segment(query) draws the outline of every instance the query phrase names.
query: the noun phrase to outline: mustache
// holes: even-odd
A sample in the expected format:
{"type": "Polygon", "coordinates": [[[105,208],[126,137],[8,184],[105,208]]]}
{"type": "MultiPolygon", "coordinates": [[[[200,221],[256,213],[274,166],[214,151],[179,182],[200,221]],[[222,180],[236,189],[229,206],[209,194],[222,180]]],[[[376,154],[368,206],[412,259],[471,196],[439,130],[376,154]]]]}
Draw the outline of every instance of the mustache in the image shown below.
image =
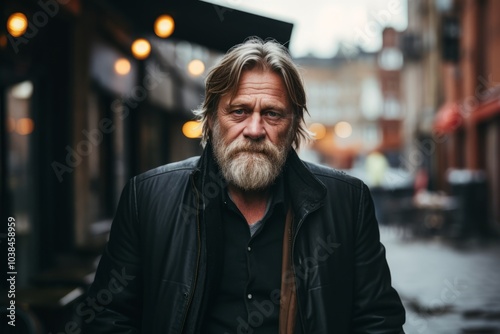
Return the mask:
{"type": "Polygon", "coordinates": [[[227,152],[229,157],[233,157],[240,153],[258,153],[267,155],[271,155],[276,154],[277,149],[267,142],[263,142],[241,141],[237,141],[230,144],[227,148],[227,152]]]}

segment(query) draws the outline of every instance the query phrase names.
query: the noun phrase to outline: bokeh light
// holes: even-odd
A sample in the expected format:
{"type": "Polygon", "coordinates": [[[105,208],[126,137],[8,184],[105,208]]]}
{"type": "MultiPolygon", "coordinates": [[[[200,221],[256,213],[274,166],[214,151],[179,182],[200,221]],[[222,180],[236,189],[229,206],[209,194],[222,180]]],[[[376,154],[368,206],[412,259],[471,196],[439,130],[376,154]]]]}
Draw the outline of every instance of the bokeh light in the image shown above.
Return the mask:
{"type": "Polygon", "coordinates": [[[188,121],[183,125],[182,130],[183,134],[188,138],[199,138],[202,134],[202,127],[200,122],[196,121],[188,121]]]}
{"type": "Polygon", "coordinates": [[[32,133],[34,129],[34,123],[32,119],[30,118],[22,118],[18,120],[17,119],[16,128],[16,132],[21,135],[27,135],[32,133]]]}
{"type": "Polygon", "coordinates": [[[326,128],[323,124],[319,123],[312,123],[309,127],[309,131],[313,132],[314,133],[314,137],[316,140],[320,140],[324,138],[326,134],[326,128]]]}
{"type": "Polygon", "coordinates": [[[24,81],[13,86],[12,91],[12,95],[14,98],[23,100],[24,99],[30,99],[33,93],[33,85],[31,81],[24,81]]]}
{"type": "Polygon", "coordinates": [[[188,70],[189,74],[196,77],[197,76],[199,76],[204,73],[205,69],[205,65],[202,61],[198,59],[193,59],[195,60],[190,61],[188,65],[188,70]]]}
{"type": "Polygon", "coordinates": [[[129,61],[125,58],[120,58],[116,60],[114,66],[115,72],[120,75],[126,75],[130,72],[131,68],[131,65],[129,61]]]}
{"type": "Polygon", "coordinates": [[[7,21],[7,31],[14,37],[19,37],[23,35],[26,31],[28,27],[28,21],[26,15],[22,13],[18,12],[17,12],[10,15],[7,21]]]}
{"type": "Polygon", "coordinates": [[[149,42],[145,39],[141,38],[134,41],[131,48],[133,54],[137,59],[142,60],[148,57],[151,51],[151,46],[149,42]]]}
{"type": "Polygon", "coordinates": [[[154,29],[155,33],[158,37],[165,38],[169,37],[173,32],[175,27],[174,19],[169,15],[160,15],[156,20],[154,25],[154,29]]]}
{"type": "Polygon", "coordinates": [[[337,136],[344,139],[350,137],[352,133],[352,127],[350,123],[343,121],[341,121],[336,124],[334,128],[334,131],[337,136]]]}

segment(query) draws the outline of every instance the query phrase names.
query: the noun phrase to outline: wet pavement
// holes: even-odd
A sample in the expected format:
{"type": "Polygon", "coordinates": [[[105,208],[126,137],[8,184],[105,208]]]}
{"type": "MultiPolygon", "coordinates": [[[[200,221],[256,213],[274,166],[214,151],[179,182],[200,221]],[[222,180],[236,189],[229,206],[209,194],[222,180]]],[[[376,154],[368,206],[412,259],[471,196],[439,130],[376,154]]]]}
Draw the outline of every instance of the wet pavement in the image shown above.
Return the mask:
{"type": "Polygon", "coordinates": [[[402,230],[393,227],[381,226],[381,239],[386,248],[394,286],[401,296],[407,312],[407,319],[404,329],[407,334],[429,333],[434,334],[500,334],[500,239],[491,239],[487,241],[480,239],[456,242],[451,242],[437,237],[416,239],[405,236],[402,230]]]}

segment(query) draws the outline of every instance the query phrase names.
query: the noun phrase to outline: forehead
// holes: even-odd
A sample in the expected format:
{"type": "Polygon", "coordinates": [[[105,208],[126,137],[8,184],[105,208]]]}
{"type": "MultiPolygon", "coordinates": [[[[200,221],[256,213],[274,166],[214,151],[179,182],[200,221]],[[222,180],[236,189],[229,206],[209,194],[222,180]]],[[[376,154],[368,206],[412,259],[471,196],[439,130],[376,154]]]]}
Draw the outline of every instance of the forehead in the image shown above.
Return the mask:
{"type": "Polygon", "coordinates": [[[257,97],[283,101],[285,104],[288,100],[288,95],[286,87],[281,76],[273,71],[260,69],[252,69],[250,70],[244,70],[237,85],[231,95],[232,100],[240,98],[242,99],[246,98],[257,97]]]}

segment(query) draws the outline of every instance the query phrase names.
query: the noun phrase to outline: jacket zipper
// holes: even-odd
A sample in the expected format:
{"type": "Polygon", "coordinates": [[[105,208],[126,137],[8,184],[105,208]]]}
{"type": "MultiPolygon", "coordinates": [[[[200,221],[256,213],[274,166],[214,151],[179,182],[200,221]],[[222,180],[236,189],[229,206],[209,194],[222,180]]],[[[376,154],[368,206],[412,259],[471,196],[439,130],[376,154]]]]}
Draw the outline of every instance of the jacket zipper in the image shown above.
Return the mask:
{"type": "Polygon", "coordinates": [[[180,330],[179,334],[183,333],[188,313],[194,296],[194,292],[196,288],[199,270],[199,266],[201,254],[201,233],[200,229],[199,210],[199,193],[194,183],[194,181],[191,177],[191,182],[196,194],[197,212],[196,220],[197,224],[197,233],[198,249],[196,267],[192,288],[189,294],[189,297],[186,309],[185,310],[182,322],[181,330],[180,330]]]}

